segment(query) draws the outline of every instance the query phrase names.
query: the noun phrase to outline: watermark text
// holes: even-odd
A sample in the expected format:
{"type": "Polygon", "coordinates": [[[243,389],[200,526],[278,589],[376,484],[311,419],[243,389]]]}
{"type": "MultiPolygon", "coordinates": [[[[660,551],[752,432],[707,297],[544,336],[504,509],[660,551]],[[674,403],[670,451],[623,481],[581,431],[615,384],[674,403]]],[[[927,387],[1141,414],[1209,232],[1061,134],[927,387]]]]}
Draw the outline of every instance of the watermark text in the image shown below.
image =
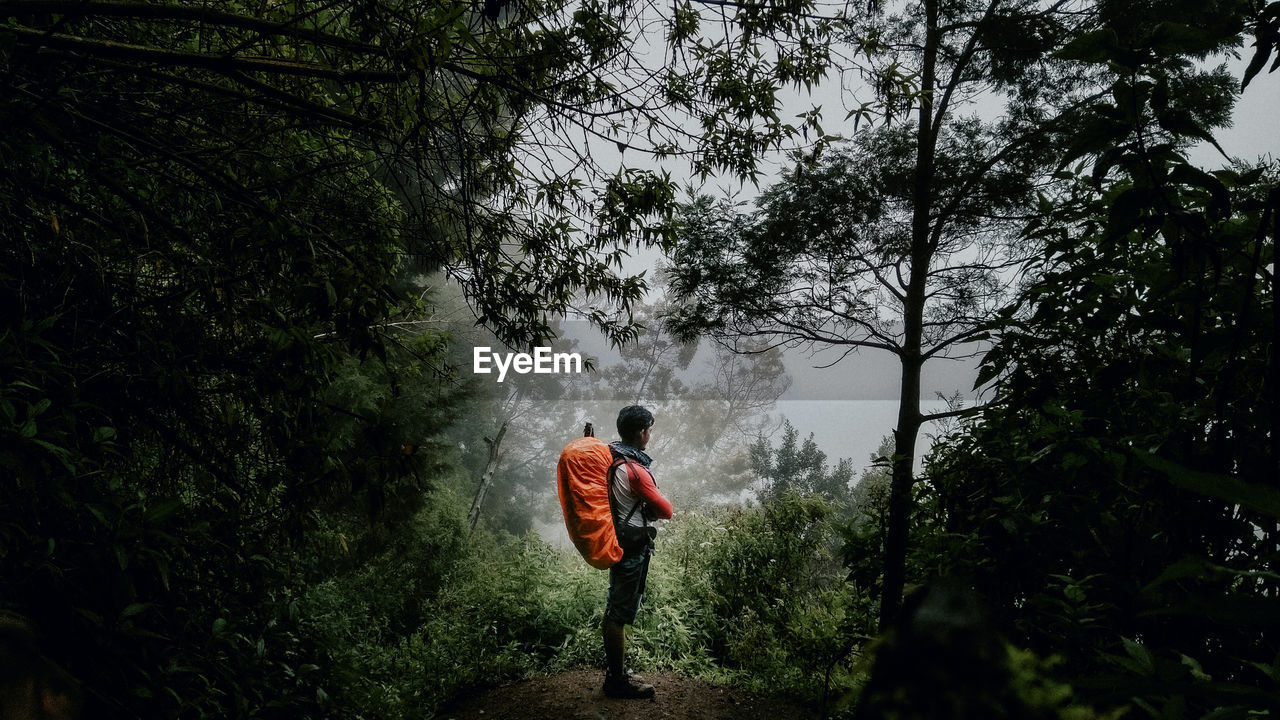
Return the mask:
{"type": "Polygon", "coordinates": [[[497,382],[503,382],[508,372],[513,371],[520,374],[582,373],[583,363],[580,353],[553,353],[550,347],[535,347],[532,353],[513,353],[493,352],[489,346],[474,347],[473,358],[473,372],[477,374],[491,374],[495,367],[498,375],[497,382]]]}

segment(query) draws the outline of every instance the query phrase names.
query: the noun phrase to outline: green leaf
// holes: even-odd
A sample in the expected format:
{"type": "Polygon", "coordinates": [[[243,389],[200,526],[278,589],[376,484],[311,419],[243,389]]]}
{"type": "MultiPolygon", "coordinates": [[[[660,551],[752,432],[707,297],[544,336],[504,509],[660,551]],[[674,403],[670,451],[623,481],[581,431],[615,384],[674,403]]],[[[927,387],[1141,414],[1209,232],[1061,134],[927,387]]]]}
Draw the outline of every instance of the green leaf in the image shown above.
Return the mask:
{"type": "Polygon", "coordinates": [[[1121,192],[1112,202],[1108,216],[1108,235],[1123,235],[1136,227],[1140,223],[1143,211],[1148,205],[1149,191],[1145,188],[1129,188],[1121,192]]]}
{"type": "Polygon", "coordinates": [[[1132,667],[1138,670],[1141,675],[1152,675],[1155,671],[1155,665],[1154,660],[1149,650],[1144,646],[1129,638],[1121,638],[1126,652],[1133,661],[1132,667]]]}
{"type": "Polygon", "coordinates": [[[120,616],[122,618],[128,618],[138,615],[154,605],[151,603],[131,603],[122,610],[120,616]]]}
{"type": "Polygon", "coordinates": [[[1138,460],[1163,475],[1173,484],[1184,489],[1241,506],[1274,518],[1280,518],[1280,490],[1263,484],[1249,482],[1235,477],[1193,470],[1139,449],[1134,449],[1133,453],[1138,460]]]}
{"type": "Polygon", "coordinates": [[[1276,683],[1280,683],[1280,660],[1269,664],[1258,662],[1250,662],[1249,664],[1261,671],[1265,675],[1276,683]]]}
{"type": "Polygon", "coordinates": [[[1207,682],[1212,681],[1212,677],[1204,672],[1200,663],[1193,658],[1185,654],[1180,654],[1181,658],[1182,664],[1188,667],[1191,675],[1197,680],[1207,682]]]}
{"type": "Polygon", "coordinates": [[[1060,59],[1094,63],[1103,63],[1112,58],[1118,46],[1118,37],[1114,29],[1102,28],[1084,34],[1072,40],[1054,54],[1060,59]]]}
{"type": "Polygon", "coordinates": [[[1107,150],[1101,154],[1095,163],[1092,171],[1091,178],[1095,187],[1101,187],[1102,183],[1110,169],[1115,165],[1117,161],[1127,150],[1124,146],[1118,146],[1107,150]]]}
{"type": "MultiPolygon", "coordinates": [[[[1271,33],[1260,30],[1255,44],[1256,50],[1242,78],[1241,87],[1242,92],[1254,77],[1258,74],[1266,63],[1275,45],[1275,39],[1271,33]]],[[[1280,63],[1280,56],[1276,59],[1280,63]]]]}
{"type": "Polygon", "coordinates": [[[1209,131],[1204,128],[1194,119],[1190,113],[1184,110],[1172,110],[1156,114],[1157,124],[1163,129],[1176,135],[1196,138],[1211,143],[1223,156],[1227,155],[1209,131]]]}
{"type": "Polygon", "coordinates": [[[1216,219],[1226,218],[1231,212],[1231,204],[1229,192],[1220,179],[1211,174],[1185,163],[1178,163],[1170,172],[1170,179],[1175,181],[1202,188],[1208,192],[1211,198],[1208,209],[1210,216],[1216,219]]]}

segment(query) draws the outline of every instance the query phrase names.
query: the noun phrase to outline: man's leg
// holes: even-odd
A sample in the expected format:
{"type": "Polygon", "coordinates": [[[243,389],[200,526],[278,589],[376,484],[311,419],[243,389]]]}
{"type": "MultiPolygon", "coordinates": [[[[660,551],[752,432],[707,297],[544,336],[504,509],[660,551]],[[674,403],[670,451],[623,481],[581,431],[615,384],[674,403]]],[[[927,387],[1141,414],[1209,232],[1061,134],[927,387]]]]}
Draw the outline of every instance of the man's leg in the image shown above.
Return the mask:
{"type": "Polygon", "coordinates": [[[604,690],[607,696],[617,698],[646,698],[654,696],[653,686],[642,683],[628,675],[625,666],[625,625],[633,623],[643,595],[648,565],[648,552],[642,550],[634,553],[626,552],[622,560],[610,568],[610,583],[602,634],[606,657],[606,675],[604,690]]]}
{"type": "Polygon", "coordinates": [[[606,667],[608,676],[619,676],[625,674],[625,626],[607,618],[603,622],[603,637],[606,660],[606,667]]]}

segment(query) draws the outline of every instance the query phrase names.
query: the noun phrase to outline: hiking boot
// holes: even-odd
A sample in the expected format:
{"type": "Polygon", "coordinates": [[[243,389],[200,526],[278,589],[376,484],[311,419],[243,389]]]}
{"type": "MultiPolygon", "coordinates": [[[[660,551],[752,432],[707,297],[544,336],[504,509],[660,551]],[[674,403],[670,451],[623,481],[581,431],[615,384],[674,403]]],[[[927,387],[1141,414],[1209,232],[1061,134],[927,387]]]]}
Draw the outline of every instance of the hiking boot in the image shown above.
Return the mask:
{"type": "Polygon", "coordinates": [[[654,697],[655,691],[652,685],[638,681],[635,676],[628,674],[621,675],[607,675],[603,686],[604,692],[607,697],[619,699],[645,699],[654,697]]]}

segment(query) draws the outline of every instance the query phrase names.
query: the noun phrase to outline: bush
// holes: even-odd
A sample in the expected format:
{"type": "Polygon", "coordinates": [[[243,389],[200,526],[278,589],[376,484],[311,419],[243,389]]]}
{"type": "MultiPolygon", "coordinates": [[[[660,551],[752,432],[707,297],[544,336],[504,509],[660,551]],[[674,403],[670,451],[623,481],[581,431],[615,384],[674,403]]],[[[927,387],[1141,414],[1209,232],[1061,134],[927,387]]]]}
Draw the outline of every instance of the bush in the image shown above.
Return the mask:
{"type": "Polygon", "coordinates": [[[654,656],[664,655],[671,664],[684,670],[739,682],[766,693],[784,693],[815,701],[830,687],[849,688],[855,680],[848,661],[870,608],[856,598],[831,554],[837,538],[831,523],[832,505],[818,497],[787,493],[761,507],[735,509],[714,515],[683,515],[660,537],[659,556],[651,576],[653,612],[641,620],[643,635],[661,638],[664,653],[647,645],[656,641],[643,637],[639,642],[654,656]]]}

